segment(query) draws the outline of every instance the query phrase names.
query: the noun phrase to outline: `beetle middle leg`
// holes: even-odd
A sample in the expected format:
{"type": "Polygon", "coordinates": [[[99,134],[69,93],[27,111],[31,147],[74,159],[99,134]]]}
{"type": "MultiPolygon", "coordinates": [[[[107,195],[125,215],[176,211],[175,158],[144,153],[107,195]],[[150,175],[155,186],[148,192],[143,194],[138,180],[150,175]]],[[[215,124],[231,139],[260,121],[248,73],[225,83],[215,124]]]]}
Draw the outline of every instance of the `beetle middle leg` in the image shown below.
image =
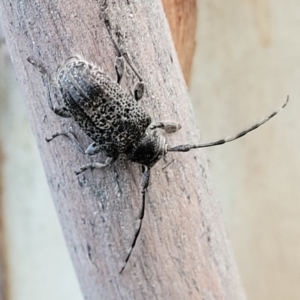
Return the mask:
{"type": "Polygon", "coordinates": [[[69,132],[59,132],[54,134],[53,134],[51,138],[46,138],[47,143],[48,142],[52,141],[55,138],[59,136],[63,136],[67,137],[76,148],[83,154],[85,154],[85,151],[73,133],[69,132]]]}
{"type": "MultiPolygon", "coordinates": [[[[101,151],[100,146],[94,142],[88,146],[88,147],[85,151],[84,149],[80,144],[76,137],[75,137],[73,133],[69,132],[59,132],[61,133],[56,133],[50,138],[45,140],[48,142],[52,141],[55,138],[59,136],[64,136],[68,138],[71,142],[73,146],[75,146],[82,154],[93,155],[97,154],[101,151]]],[[[87,164],[79,168],[79,170],[75,171],[76,176],[77,175],[89,169],[92,169],[97,168],[97,169],[106,167],[111,165],[118,158],[116,157],[107,157],[104,163],[100,163],[98,162],[87,164]]]]}

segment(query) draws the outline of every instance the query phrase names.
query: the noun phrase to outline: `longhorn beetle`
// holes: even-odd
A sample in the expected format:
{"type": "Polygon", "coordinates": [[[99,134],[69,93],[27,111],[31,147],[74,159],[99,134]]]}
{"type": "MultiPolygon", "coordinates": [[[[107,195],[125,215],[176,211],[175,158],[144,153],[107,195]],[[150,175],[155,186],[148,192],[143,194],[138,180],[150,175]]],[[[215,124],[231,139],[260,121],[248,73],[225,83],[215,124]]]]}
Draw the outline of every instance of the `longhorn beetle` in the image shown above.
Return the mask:
{"type": "Polygon", "coordinates": [[[186,152],[193,149],[216,146],[236,140],[262,125],[276,115],[287,105],[289,97],[279,110],[275,111],[261,121],[234,136],[207,143],[188,144],[171,147],[166,143],[165,138],[154,129],[160,128],[168,132],[175,132],[181,128],[180,124],[173,122],[165,122],[151,123],[151,118],[137,102],[143,97],[144,85],[140,82],[136,85],[133,95],[124,91],[120,86],[120,82],[124,73],[125,63],[119,56],[116,61],[117,82],[112,81],[99,67],[79,57],[75,56],[67,59],[57,71],[53,78],[48,74],[45,68],[31,57],[27,58],[29,62],[39,69],[42,75],[46,77],[48,85],[48,103],[51,110],[56,114],[65,118],[72,118],[93,141],[85,151],[71,132],[62,132],[54,134],[47,142],[58,136],[63,135],[69,138],[74,146],[83,154],[92,155],[102,152],[108,157],[104,163],[93,163],[85,165],[74,173],[78,174],[89,169],[108,167],[114,163],[120,154],[124,154],[130,161],[139,163],[145,167],[142,178],[141,188],[142,198],[142,205],[139,217],[139,225],[136,231],[130,248],[120,273],[122,273],[130,257],[140,232],[145,210],[145,193],[149,183],[150,173],[151,168],[164,156],[169,152],[186,152]],[[51,86],[59,88],[61,95],[62,105],[55,107],[52,102],[50,90],[51,86]]]}
{"type": "Polygon", "coordinates": [[[130,257],[140,233],[145,209],[145,193],[149,183],[150,173],[151,168],[164,156],[169,152],[185,152],[195,149],[219,145],[236,140],[259,127],[276,115],[288,104],[289,96],[281,107],[261,121],[234,136],[207,143],[188,144],[171,147],[167,144],[165,137],[158,133],[155,129],[159,128],[171,133],[180,129],[181,125],[174,122],[163,122],[151,123],[151,118],[137,102],[144,96],[144,85],[140,76],[130,61],[127,53],[118,48],[118,44],[113,37],[108,19],[106,18],[105,23],[118,53],[115,65],[117,76],[116,82],[103,72],[100,67],[77,56],[70,57],[60,66],[54,75],[50,75],[42,64],[29,56],[28,61],[39,70],[47,84],[48,103],[51,110],[60,117],[72,118],[79,126],[93,141],[85,151],[71,132],[55,133],[50,139],[46,139],[48,142],[60,135],[66,136],[82,154],[93,155],[102,152],[108,157],[104,163],[91,163],[83,166],[74,173],[78,174],[89,169],[99,169],[107,167],[114,163],[120,154],[125,155],[130,161],[139,163],[145,167],[143,172],[141,185],[142,203],[139,219],[139,223],[123,266],[119,272],[122,273],[130,257]],[[129,93],[123,90],[120,84],[125,71],[125,60],[132,69],[139,80],[134,89],[134,93],[129,93]],[[51,89],[56,89],[56,94],[60,99],[60,106],[54,107],[51,96],[51,89]]]}

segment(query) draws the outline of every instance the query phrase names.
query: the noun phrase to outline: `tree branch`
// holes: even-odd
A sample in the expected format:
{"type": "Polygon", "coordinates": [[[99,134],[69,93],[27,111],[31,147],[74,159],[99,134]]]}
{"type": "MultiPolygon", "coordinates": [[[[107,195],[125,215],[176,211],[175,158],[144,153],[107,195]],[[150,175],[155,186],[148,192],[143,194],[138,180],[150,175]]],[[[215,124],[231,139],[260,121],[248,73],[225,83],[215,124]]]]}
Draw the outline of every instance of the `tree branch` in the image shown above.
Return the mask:
{"type": "MultiPolygon", "coordinates": [[[[68,140],[59,137],[47,145],[45,138],[58,131],[72,131],[86,146],[90,142],[83,132],[71,121],[62,119],[53,114],[47,105],[46,90],[39,72],[25,60],[31,55],[42,61],[50,72],[55,72],[58,66],[69,56],[81,54],[89,61],[94,61],[104,69],[112,78],[116,78],[114,67],[116,52],[101,16],[100,6],[97,1],[21,1],[3,0],[0,4],[1,18],[16,74],[27,100],[27,105],[33,129],[37,139],[45,169],[54,200],[85,299],[244,299],[231,250],[228,243],[218,204],[214,199],[207,172],[207,162],[201,150],[188,153],[170,153],[153,168],[151,182],[146,195],[146,212],[140,237],[123,274],[119,274],[134,234],[141,203],[140,185],[141,171],[138,165],[120,159],[111,167],[101,170],[88,171],[76,177],[74,170],[90,161],[100,161],[104,158],[100,155],[92,159],[84,156],[71,146],[68,140]]],[[[161,1],[108,1],[108,13],[112,26],[119,28],[126,37],[124,42],[127,50],[147,86],[146,94],[141,102],[155,121],[170,120],[181,122],[182,128],[179,132],[166,135],[169,146],[200,141],[192,109],[164,13],[161,1]]],[[[127,79],[122,85],[128,89],[134,74],[128,70],[127,79]]]]}

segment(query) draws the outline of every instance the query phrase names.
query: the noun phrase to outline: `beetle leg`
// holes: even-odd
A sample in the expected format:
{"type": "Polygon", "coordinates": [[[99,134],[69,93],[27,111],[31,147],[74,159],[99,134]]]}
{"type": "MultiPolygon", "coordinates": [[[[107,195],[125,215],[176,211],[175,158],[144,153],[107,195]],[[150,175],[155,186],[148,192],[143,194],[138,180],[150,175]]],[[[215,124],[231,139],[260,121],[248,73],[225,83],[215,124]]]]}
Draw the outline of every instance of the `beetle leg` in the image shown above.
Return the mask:
{"type": "Polygon", "coordinates": [[[164,130],[168,133],[172,133],[178,131],[180,128],[181,130],[181,125],[178,123],[170,121],[165,121],[167,122],[160,122],[154,123],[149,126],[149,129],[153,130],[154,129],[159,128],[164,130]]]}
{"type": "Polygon", "coordinates": [[[79,142],[73,133],[69,132],[60,132],[53,134],[51,138],[46,139],[47,142],[49,142],[53,140],[55,138],[59,136],[66,136],[71,142],[82,154],[86,154],[86,152],[80,144],[79,142]]]}
{"type": "Polygon", "coordinates": [[[142,81],[142,78],[138,72],[136,68],[131,61],[131,60],[128,53],[126,52],[125,47],[121,44],[124,44],[122,33],[121,34],[120,30],[116,30],[116,37],[114,36],[113,31],[106,9],[103,9],[103,12],[104,22],[111,39],[117,52],[119,57],[124,57],[127,63],[131,68],[140,81],[142,81]]]}
{"type": "Polygon", "coordinates": [[[126,69],[125,62],[124,58],[122,57],[117,57],[115,63],[115,68],[117,75],[117,83],[120,84],[123,77],[126,69]]]}
{"type": "Polygon", "coordinates": [[[138,82],[135,86],[133,93],[133,95],[136,101],[138,101],[143,97],[145,89],[145,84],[142,82],[138,82]]]}
{"type": "Polygon", "coordinates": [[[89,169],[101,169],[107,167],[111,165],[116,161],[117,157],[107,157],[107,158],[104,163],[100,163],[98,162],[87,164],[81,167],[80,168],[78,171],[75,171],[76,176],[77,175],[89,169]]]}
{"type": "MultiPolygon", "coordinates": [[[[51,88],[56,88],[57,91],[59,89],[58,88],[53,82],[50,76],[45,67],[41,62],[38,62],[31,56],[27,58],[27,61],[32,64],[35,68],[37,68],[42,75],[43,81],[46,86],[47,84],[47,98],[48,104],[51,110],[56,114],[62,117],[67,118],[71,117],[70,113],[64,105],[60,105],[56,107],[53,104],[51,96],[51,88]]],[[[59,94],[62,99],[60,92],[56,94],[57,98],[59,94]]]]}

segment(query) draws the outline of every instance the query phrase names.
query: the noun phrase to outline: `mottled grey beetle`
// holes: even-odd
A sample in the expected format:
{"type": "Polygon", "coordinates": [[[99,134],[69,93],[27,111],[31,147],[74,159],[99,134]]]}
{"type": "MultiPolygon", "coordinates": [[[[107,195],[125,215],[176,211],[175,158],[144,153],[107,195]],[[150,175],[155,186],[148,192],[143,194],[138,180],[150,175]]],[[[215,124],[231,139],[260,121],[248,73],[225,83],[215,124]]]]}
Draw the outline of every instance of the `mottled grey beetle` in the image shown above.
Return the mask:
{"type": "Polygon", "coordinates": [[[182,127],[178,124],[173,122],[165,122],[151,123],[151,118],[138,103],[144,92],[144,85],[140,81],[136,86],[133,93],[127,93],[121,88],[120,83],[124,73],[125,61],[122,56],[116,59],[117,82],[112,80],[97,66],[79,57],[75,56],[66,60],[53,76],[49,75],[43,66],[29,56],[28,61],[38,68],[47,80],[48,86],[48,102],[52,111],[61,117],[72,118],[94,142],[85,150],[81,146],[73,134],[69,132],[55,133],[47,142],[60,135],[67,136],[82,154],[93,155],[102,152],[108,157],[104,163],[92,163],[81,167],[76,173],[76,175],[88,169],[108,167],[122,154],[126,156],[128,160],[139,163],[145,167],[142,179],[142,206],[139,218],[139,225],[120,273],[122,273],[130,257],[141,229],[145,208],[145,191],[149,184],[150,170],[156,162],[169,152],[185,152],[192,149],[215,146],[235,140],[241,137],[265,123],[274,116],[287,105],[288,98],[281,108],[270,115],[260,122],[232,137],[206,143],[181,145],[174,147],[168,146],[164,137],[154,129],[160,128],[173,133],[182,127]],[[51,87],[58,89],[62,104],[58,107],[54,107],[51,97],[51,87]]]}

